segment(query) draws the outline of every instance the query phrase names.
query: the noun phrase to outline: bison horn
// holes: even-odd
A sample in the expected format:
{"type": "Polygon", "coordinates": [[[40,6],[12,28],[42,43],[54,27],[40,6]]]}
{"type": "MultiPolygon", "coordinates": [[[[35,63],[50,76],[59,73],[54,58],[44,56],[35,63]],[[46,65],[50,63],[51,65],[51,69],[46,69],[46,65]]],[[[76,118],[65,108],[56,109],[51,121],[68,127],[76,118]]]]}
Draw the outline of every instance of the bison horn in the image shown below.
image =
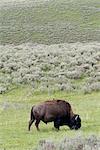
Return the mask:
{"type": "Polygon", "coordinates": [[[78,114],[75,118],[75,120],[77,120],[79,116],[78,114]]]}

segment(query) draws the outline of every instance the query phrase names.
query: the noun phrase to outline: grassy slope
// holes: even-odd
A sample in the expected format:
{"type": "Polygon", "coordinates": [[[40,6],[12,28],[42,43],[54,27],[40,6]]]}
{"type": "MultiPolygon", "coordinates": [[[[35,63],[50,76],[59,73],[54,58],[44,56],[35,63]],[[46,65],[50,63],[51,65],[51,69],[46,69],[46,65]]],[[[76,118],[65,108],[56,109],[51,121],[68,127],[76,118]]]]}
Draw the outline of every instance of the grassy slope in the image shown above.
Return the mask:
{"type": "Polygon", "coordinates": [[[73,93],[57,92],[49,95],[46,93],[36,93],[38,92],[33,93],[32,90],[30,92],[30,87],[21,87],[15,90],[14,90],[9,93],[2,95],[0,95],[0,116],[1,120],[0,129],[0,134],[1,139],[0,144],[0,148],[7,148],[7,150],[11,150],[15,149],[22,150],[35,148],[39,141],[39,140],[47,138],[50,139],[58,140],[66,136],[73,136],[77,134],[82,134],[86,136],[90,134],[93,134],[100,135],[100,124],[99,119],[100,109],[100,103],[99,101],[100,97],[100,93],[94,93],[86,95],[84,95],[81,93],[76,93],[78,94],[73,93]],[[27,130],[29,117],[30,113],[30,109],[32,105],[37,103],[48,99],[52,99],[53,98],[60,98],[68,100],[72,105],[74,112],[75,112],[79,113],[82,119],[82,128],[78,131],[74,131],[68,130],[70,129],[64,126],[60,128],[62,129],[58,132],[53,129],[53,125],[54,124],[50,123],[47,125],[41,122],[40,127],[41,131],[39,132],[38,133],[36,129],[33,124],[31,131],[29,133],[27,130]]]}
{"type": "Polygon", "coordinates": [[[35,42],[49,44],[65,42],[74,42],[81,41],[79,42],[88,41],[99,41],[100,39],[100,18],[100,11],[99,7],[100,5],[99,0],[93,0],[95,1],[89,0],[82,1],[78,0],[72,0],[68,1],[64,0],[58,0],[52,1],[50,0],[49,2],[45,2],[41,1],[41,3],[32,2],[28,4],[27,1],[22,3],[23,4],[18,3],[16,4],[15,2],[10,5],[2,6],[0,9],[0,18],[1,22],[0,27],[0,42],[1,44],[8,43],[13,43],[17,44],[30,41],[35,42]]]}

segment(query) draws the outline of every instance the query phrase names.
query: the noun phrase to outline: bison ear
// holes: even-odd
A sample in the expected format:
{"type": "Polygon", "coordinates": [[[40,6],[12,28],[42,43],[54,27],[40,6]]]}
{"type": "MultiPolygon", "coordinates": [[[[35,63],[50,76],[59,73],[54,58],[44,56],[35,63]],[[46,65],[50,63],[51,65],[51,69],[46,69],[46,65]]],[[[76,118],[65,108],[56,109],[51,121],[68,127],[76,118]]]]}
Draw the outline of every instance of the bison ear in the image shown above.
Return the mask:
{"type": "Polygon", "coordinates": [[[76,115],[75,119],[76,121],[79,117],[79,115],[76,115]]]}

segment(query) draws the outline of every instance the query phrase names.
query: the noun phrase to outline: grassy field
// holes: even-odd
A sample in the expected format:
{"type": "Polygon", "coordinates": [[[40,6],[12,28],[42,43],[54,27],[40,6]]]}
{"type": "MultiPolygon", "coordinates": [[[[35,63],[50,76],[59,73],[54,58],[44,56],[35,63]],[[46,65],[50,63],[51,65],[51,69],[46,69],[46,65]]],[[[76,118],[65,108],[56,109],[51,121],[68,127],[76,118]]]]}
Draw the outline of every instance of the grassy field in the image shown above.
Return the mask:
{"type": "Polygon", "coordinates": [[[48,44],[60,43],[69,42],[76,42],[78,41],[83,42],[96,41],[100,41],[100,5],[99,0],[83,0],[85,1],[79,0],[48,0],[50,1],[45,0],[41,0],[35,1],[31,0],[27,1],[21,0],[19,1],[11,0],[0,1],[1,8],[0,6],[0,44],[11,43],[15,44],[19,44],[31,41],[32,42],[48,44]]]}
{"type": "Polygon", "coordinates": [[[100,100],[99,102],[100,96],[100,92],[94,92],[91,94],[84,95],[81,93],[76,93],[56,92],[51,94],[45,93],[33,92],[30,86],[24,87],[23,86],[10,92],[3,95],[0,95],[0,143],[0,149],[11,150],[15,149],[16,150],[26,150],[24,149],[30,150],[34,149],[38,144],[39,141],[43,139],[51,139],[55,141],[59,141],[65,137],[72,137],[76,135],[83,135],[87,137],[87,136],[92,134],[97,135],[95,136],[100,135],[100,123],[99,119],[100,111],[100,100]],[[60,128],[62,129],[58,132],[53,128],[53,123],[50,123],[46,125],[45,124],[41,122],[40,125],[40,132],[37,131],[34,125],[32,127],[30,133],[28,130],[28,122],[30,114],[30,110],[32,105],[45,100],[51,99],[54,98],[59,98],[68,100],[71,104],[74,111],[80,115],[82,119],[82,127],[80,130],[76,131],[71,131],[68,127],[64,126],[60,128]]]}

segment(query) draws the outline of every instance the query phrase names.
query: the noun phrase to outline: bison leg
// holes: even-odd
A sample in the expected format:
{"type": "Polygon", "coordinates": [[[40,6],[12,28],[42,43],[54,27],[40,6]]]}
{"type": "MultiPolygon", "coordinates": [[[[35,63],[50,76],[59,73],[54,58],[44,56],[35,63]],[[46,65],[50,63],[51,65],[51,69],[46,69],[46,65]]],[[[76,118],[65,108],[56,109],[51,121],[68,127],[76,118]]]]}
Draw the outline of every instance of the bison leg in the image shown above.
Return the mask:
{"type": "Polygon", "coordinates": [[[56,121],[54,121],[54,127],[59,130],[59,123],[58,125],[56,121]]]}
{"type": "Polygon", "coordinates": [[[30,131],[30,128],[32,124],[34,121],[35,120],[31,120],[30,119],[29,124],[28,130],[30,131]]]}
{"type": "Polygon", "coordinates": [[[35,119],[34,112],[33,114],[34,105],[31,109],[30,119],[28,129],[30,132],[30,128],[35,119]]]}
{"type": "Polygon", "coordinates": [[[40,120],[38,118],[35,123],[35,125],[38,131],[40,130],[39,127],[40,120]]]}
{"type": "Polygon", "coordinates": [[[58,117],[54,120],[54,127],[59,130],[60,125],[61,121],[61,119],[62,118],[58,117]]]}

